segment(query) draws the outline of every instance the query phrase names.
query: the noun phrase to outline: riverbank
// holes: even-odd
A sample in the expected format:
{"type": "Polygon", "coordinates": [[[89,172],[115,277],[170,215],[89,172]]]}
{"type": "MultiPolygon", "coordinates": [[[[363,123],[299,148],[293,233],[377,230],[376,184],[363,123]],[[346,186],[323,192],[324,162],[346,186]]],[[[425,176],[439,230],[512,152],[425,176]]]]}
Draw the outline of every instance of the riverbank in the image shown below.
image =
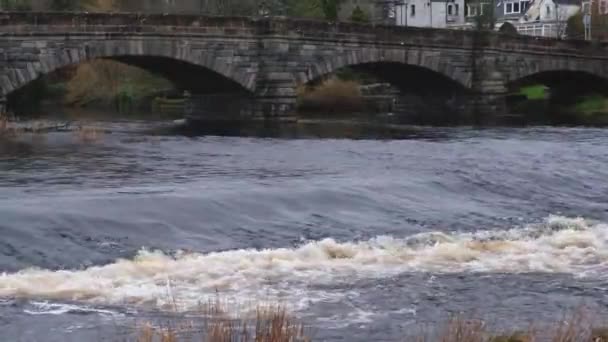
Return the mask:
{"type": "MultiPolygon", "coordinates": [[[[253,308],[248,315],[233,315],[218,303],[205,304],[199,318],[192,318],[186,323],[165,324],[143,323],[135,329],[137,342],[178,342],[195,340],[206,342],[308,342],[317,341],[314,337],[314,329],[288,313],[287,309],[280,305],[259,305],[253,308]]],[[[530,323],[527,327],[510,331],[498,328],[491,323],[478,318],[461,314],[452,316],[437,326],[429,326],[419,325],[403,332],[402,337],[394,340],[405,342],[413,341],[418,342],[533,342],[537,341],[554,342],[608,342],[608,329],[594,320],[594,315],[583,307],[564,315],[562,320],[552,323],[530,323]]]]}
{"type": "Polygon", "coordinates": [[[524,124],[535,125],[540,125],[544,124],[560,126],[586,126],[603,127],[608,126],[608,96],[597,93],[592,93],[584,95],[572,96],[561,94],[552,94],[550,89],[542,85],[533,85],[522,87],[514,97],[510,104],[510,110],[519,115],[518,121],[524,124]]]}
{"type": "MultiPolygon", "coordinates": [[[[39,80],[11,95],[8,102],[13,113],[22,118],[39,118],[43,112],[85,112],[89,111],[118,113],[124,117],[137,117],[139,113],[145,113],[153,117],[178,119],[186,115],[204,118],[206,112],[213,112],[215,117],[232,116],[239,119],[246,115],[238,114],[240,106],[252,105],[248,100],[239,101],[239,94],[220,94],[194,95],[179,92],[167,81],[140,69],[112,61],[94,61],[64,70],[51,78],[39,80]],[[219,95],[227,97],[206,101],[207,97],[214,98],[219,95]],[[204,107],[213,104],[212,108],[204,107]]],[[[331,121],[340,120],[365,121],[393,125],[457,126],[473,124],[473,120],[461,110],[462,101],[439,95],[403,94],[394,86],[354,73],[329,78],[298,88],[296,107],[290,118],[296,120],[326,120],[331,121]]],[[[529,85],[521,88],[509,97],[508,110],[511,114],[492,124],[497,126],[553,125],[560,126],[595,126],[602,127],[608,125],[608,97],[600,94],[576,95],[552,94],[549,88],[542,85],[529,85]]]]}
{"type": "Polygon", "coordinates": [[[42,112],[46,112],[50,109],[71,110],[84,109],[96,111],[115,111],[127,115],[143,111],[150,111],[156,100],[164,98],[170,95],[174,96],[179,95],[171,82],[163,78],[154,75],[142,69],[110,60],[94,60],[89,62],[66,68],[45,77],[40,78],[26,86],[8,95],[7,103],[9,111],[16,116],[24,118],[37,118],[42,112]]]}

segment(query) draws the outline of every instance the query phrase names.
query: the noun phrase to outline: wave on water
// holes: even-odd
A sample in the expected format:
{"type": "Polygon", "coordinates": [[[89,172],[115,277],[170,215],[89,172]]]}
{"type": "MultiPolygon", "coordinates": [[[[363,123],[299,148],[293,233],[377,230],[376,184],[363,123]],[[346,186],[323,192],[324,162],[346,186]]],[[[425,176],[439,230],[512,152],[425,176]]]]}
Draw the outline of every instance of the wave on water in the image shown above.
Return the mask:
{"type": "Polygon", "coordinates": [[[34,302],[30,303],[29,307],[24,310],[25,313],[32,315],[51,315],[74,314],[86,315],[91,314],[97,314],[115,317],[122,315],[118,313],[110,310],[107,310],[85,306],[72,304],[50,303],[47,301],[42,302],[34,302]]]}
{"type": "Polygon", "coordinates": [[[108,265],[91,267],[84,270],[60,270],[28,269],[15,273],[0,275],[0,298],[22,298],[35,300],[74,301],[100,305],[132,305],[166,309],[191,310],[212,299],[219,293],[240,301],[279,300],[300,308],[311,302],[328,300],[327,293],[317,289],[323,286],[337,286],[360,279],[384,278],[408,272],[452,273],[482,272],[487,273],[526,273],[531,272],[564,273],[587,277],[598,277],[608,272],[608,224],[584,219],[550,216],[541,223],[507,230],[487,230],[470,233],[452,233],[430,232],[402,238],[380,236],[367,241],[341,242],[330,239],[305,243],[297,247],[259,250],[245,249],[204,254],[185,252],[170,255],[157,251],[142,250],[133,260],[120,260],[108,265]]]}

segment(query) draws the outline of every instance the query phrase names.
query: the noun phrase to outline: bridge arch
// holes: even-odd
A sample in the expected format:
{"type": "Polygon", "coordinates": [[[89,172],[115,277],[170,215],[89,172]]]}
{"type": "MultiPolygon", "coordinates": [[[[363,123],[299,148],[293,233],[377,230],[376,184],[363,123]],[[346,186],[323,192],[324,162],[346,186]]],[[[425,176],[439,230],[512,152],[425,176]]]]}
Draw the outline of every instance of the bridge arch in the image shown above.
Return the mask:
{"type": "MultiPolygon", "coordinates": [[[[109,59],[144,68],[149,71],[159,73],[171,81],[173,70],[155,67],[153,62],[173,64],[192,69],[201,68],[215,75],[238,88],[252,93],[255,92],[256,72],[245,72],[237,66],[226,62],[225,57],[220,54],[225,51],[212,49],[206,50],[192,48],[189,44],[177,41],[158,41],[143,39],[129,39],[127,40],[118,40],[78,42],[76,44],[72,41],[64,47],[50,50],[49,54],[41,53],[26,62],[18,63],[14,65],[10,63],[0,81],[0,95],[5,96],[21,88],[41,76],[71,65],[75,65],[98,59],[109,59]]],[[[192,78],[196,75],[188,75],[192,78]]]]}
{"type": "Polygon", "coordinates": [[[306,72],[299,74],[297,78],[298,83],[303,84],[309,83],[331,74],[345,67],[351,67],[381,65],[388,65],[406,67],[426,71],[428,75],[435,75],[454,86],[462,88],[469,88],[471,85],[471,77],[470,73],[465,71],[464,68],[446,57],[442,56],[440,52],[429,52],[429,50],[414,50],[398,49],[394,50],[386,49],[374,49],[364,48],[346,52],[338,55],[319,59],[315,62],[310,64],[306,72]]]}
{"type": "Polygon", "coordinates": [[[511,68],[505,74],[507,77],[506,84],[516,84],[528,80],[539,80],[548,81],[552,78],[566,77],[571,76],[581,79],[586,78],[600,80],[608,80],[608,63],[586,63],[576,60],[565,58],[548,59],[538,58],[539,59],[518,60],[510,64],[511,68]]]}

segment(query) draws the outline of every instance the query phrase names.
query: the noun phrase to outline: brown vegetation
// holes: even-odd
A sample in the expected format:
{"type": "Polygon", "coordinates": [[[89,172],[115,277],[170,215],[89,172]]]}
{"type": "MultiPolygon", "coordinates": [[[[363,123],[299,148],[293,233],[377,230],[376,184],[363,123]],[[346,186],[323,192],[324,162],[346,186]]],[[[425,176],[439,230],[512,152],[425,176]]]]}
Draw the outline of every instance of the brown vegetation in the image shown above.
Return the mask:
{"type": "MultiPolygon", "coordinates": [[[[149,324],[145,324],[137,330],[137,342],[177,342],[186,341],[221,342],[281,342],[312,341],[303,325],[289,315],[284,306],[260,306],[256,308],[254,314],[248,318],[235,318],[228,315],[223,306],[216,302],[205,307],[200,315],[202,322],[193,322],[173,327],[159,327],[149,324]]],[[[559,322],[551,325],[531,326],[527,330],[508,333],[496,333],[485,321],[477,319],[468,319],[463,316],[454,316],[438,327],[432,327],[422,334],[407,334],[411,337],[405,337],[400,341],[433,342],[603,342],[608,342],[608,328],[594,328],[593,318],[588,311],[581,309],[563,317],[559,322]]]]}
{"type": "Polygon", "coordinates": [[[253,317],[232,318],[218,301],[208,305],[202,309],[201,318],[203,322],[192,322],[176,327],[157,327],[148,323],[138,329],[137,342],[167,342],[190,341],[194,339],[205,342],[305,342],[311,339],[306,336],[304,326],[291,317],[283,306],[258,306],[253,317]]]}
{"type": "Polygon", "coordinates": [[[596,328],[594,325],[594,317],[586,309],[579,309],[563,317],[563,319],[556,323],[547,325],[530,326],[527,330],[507,333],[499,333],[491,330],[486,322],[479,320],[470,320],[458,315],[447,321],[443,328],[438,329],[438,334],[427,334],[425,337],[417,339],[417,342],[527,342],[538,342],[542,341],[551,342],[608,342],[608,329],[604,328],[596,328]]]}
{"type": "Polygon", "coordinates": [[[302,112],[335,113],[346,113],[359,112],[364,110],[365,104],[360,88],[360,84],[355,81],[347,81],[336,78],[329,78],[318,85],[313,87],[302,86],[298,88],[298,109],[302,112]]]}
{"type": "Polygon", "coordinates": [[[77,67],[73,77],[67,82],[65,100],[67,104],[81,106],[93,102],[103,102],[108,103],[122,98],[129,99],[135,99],[159,91],[172,88],[171,83],[163,79],[154,76],[144,70],[117,62],[109,60],[95,60],[88,63],[82,64],[77,67]]]}

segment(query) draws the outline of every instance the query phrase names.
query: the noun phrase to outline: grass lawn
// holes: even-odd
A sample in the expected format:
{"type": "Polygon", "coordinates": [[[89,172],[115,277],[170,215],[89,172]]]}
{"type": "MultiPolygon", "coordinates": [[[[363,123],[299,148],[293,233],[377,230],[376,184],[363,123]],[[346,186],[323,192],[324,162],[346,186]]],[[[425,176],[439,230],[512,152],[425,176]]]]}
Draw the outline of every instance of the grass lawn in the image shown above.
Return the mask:
{"type": "Polygon", "coordinates": [[[548,89],[546,86],[542,85],[533,85],[529,86],[523,87],[520,90],[520,94],[525,96],[529,100],[540,100],[545,99],[548,94],[548,89]]]}

